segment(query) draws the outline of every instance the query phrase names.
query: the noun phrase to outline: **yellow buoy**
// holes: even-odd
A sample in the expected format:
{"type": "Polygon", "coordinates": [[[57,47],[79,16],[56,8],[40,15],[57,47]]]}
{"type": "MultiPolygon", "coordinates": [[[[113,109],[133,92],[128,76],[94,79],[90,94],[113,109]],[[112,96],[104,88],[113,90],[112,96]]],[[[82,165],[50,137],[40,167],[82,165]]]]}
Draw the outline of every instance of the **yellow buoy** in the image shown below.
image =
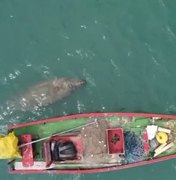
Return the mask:
{"type": "Polygon", "coordinates": [[[168,139],[168,135],[164,132],[158,132],[156,136],[157,141],[161,144],[162,144],[166,143],[168,139]]]}

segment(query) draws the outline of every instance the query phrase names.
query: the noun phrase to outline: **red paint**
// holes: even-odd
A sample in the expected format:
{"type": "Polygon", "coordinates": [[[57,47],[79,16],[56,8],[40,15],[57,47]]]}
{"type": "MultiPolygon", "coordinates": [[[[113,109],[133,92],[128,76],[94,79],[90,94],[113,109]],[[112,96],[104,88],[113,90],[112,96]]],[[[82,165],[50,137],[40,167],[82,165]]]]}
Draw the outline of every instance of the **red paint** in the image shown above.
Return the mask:
{"type": "Polygon", "coordinates": [[[144,145],[145,155],[148,155],[149,149],[149,142],[147,132],[144,132],[143,136],[144,140],[144,145]]]}
{"type": "MultiPolygon", "coordinates": [[[[106,168],[93,169],[77,170],[34,170],[13,170],[9,169],[9,171],[11,174],[22,173],[46,173],[65,174],[69,174],[88,173],[93,173],[109,171],[116,170],[124,169],[133,167],[145,165],[163,161],[171,159],[176,158],[176,154],[175,154],[173,155],[172,155],[155,159],[151,159],[151,160],[134,163],[121,166],[110,167],[106,168]]],[[[67,120],[77,118],[92,117],[111,116],[125,116],[134,117],[132,116],[139,117],[156,117],[176,119],[176,115],[172,115],[154,114],[136,113],[122,113],[114,112],[111,112],[107,113],[93,113],[81,114],[65,116],[48,119],[31,122],[17,125],[11,126],[8,127],[9,130],[21,127],[38,124],[51,122],[61,120],[67,120]]]]}
{"type": "MultiPolygon", "coordinates": [[[[34,164],[34,160],[33,153],[32,144],[28,144],[30,145],[27,145],[21,148],[23,149],[21,149],[22,155],[22,163],[24,167],[26,167],[33,166],[34,164]]],[[[29,134],[24,134],[20,136],[21,143],[23,144],[28,143],[32,141],[32,136],[29,134]]]]}
{"type": "Polygon", "coordinates": [[[116,154],[116,153],[120,154],[124,154],[124,142],[123,129],[121,128],[114,128],[112,129],[107,129],[107,135],[108,149],[108,153],[111,154],[116,154]]]}
{"type": "Polygon", "coordinates": [[[43,144],[44,158],[46,163],[46,167],[49,167],[52,163],[52,161],[50,149],[50,142],[48,141],[44,142],[43,144]]]}

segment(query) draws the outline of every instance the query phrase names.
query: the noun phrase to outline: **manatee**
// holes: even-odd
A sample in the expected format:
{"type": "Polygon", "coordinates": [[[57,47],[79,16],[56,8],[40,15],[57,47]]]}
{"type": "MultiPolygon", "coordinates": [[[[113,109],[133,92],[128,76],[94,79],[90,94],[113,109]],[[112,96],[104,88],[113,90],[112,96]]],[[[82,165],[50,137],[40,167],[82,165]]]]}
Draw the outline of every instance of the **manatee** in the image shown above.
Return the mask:
{"type": "Polygon", "coordinates": [[[73,91],[86,84],[86,81],[84,80],[73,78],[68,78],[62,77],[64,78],[57,78],[44,81],[35,85],[27,90],[24,94],[20,96],[20,98],[13,103],[14,109],[27,110],[31,110],[36,109],[39,107],[41,107],[46,106],[55,102],[61,100],[66,97],[70,95],[73,91]]]}

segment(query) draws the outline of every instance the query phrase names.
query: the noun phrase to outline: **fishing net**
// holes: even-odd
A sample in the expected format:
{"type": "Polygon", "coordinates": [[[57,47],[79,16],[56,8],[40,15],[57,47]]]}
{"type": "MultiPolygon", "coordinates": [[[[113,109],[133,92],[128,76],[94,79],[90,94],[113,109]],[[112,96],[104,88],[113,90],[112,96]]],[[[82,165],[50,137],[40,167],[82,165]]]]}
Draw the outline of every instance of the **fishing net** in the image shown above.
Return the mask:
{"type": "Polygon", "coordinates": [[[124,133],[125,143],[126,159],[129,163],[137,162],[143,160],[144,158],[144,146],[143,142],[134,132],[128,131],[124,133]]]}
{"type": "Polygon", "coordinates": [[[107,146],[106,133],[106,129],[107,129],[111,126],[107,121],[102,118],[103,119],[98,119],[98,123],[90,126],[88,126],[82,129],[81,134],[83,140],[84,146],[84,161],[87,163],[93,163],[91,164],[98,163],[105,163],[116,162],[118,161],[118,157],[115,155],[109,155],[107,152],[107,146]]]}

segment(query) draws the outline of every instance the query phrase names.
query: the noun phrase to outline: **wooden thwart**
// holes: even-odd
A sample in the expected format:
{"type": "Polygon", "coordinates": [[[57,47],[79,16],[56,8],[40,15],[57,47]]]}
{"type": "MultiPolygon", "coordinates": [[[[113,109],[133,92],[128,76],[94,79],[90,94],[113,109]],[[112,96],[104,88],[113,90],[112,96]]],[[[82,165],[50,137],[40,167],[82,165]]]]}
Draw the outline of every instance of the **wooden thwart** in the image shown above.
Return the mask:
{"type": "Polygon", "coordinates": [[[160,151],[161,149],[167,145],[167,143],[163,143],[165,144],[161,144],[156,150],[155,148],[155,153],[161,152],[160,151]]]}
{"type": "Polygon", "coordinates": [[[158,156],[159,155],[173,146],[174,146],[174,143],[173,142],[167,145],[162,148],[160,148],[156,153],[155,151],[154,157],[158,156]]]}
{"type": "Polygon", "coordinates": [[[171,130],[169,129],[159,127],[158,130],[159,131],[164,132],[170,134],[171,132],[171,130]]]}

